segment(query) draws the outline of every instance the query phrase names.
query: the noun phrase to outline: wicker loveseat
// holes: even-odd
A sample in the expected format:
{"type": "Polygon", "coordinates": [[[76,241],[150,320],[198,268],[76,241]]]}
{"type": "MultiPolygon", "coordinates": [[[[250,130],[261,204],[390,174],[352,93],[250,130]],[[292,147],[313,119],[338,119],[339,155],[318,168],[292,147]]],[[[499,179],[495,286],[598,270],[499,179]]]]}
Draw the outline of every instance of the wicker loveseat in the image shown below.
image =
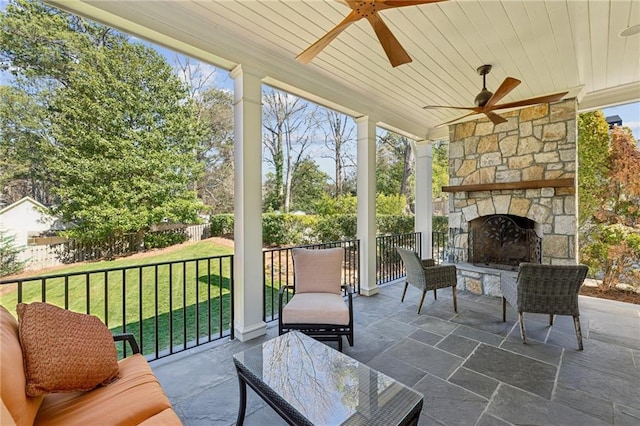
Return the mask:
{"type": "MultiPolygon", "coordinates": [[[[29,396],[26,392],[27,381],[23,359],[23,349],[21,345],[18,321],[4,307],[0,306],[0,384],[1,402],[0,425],[131,425],[180,425],[181,421],[176,414],[146,360],[139,352],[117,362],[117,379],[109,384],[84,392],[51,393],[38,396],[29,396]]],[[[137,345],[131,338],[132,350],[136,353],[137,345]]],[[[122,335],[118,340],[127,339],[129,335],[122,335]]]]}

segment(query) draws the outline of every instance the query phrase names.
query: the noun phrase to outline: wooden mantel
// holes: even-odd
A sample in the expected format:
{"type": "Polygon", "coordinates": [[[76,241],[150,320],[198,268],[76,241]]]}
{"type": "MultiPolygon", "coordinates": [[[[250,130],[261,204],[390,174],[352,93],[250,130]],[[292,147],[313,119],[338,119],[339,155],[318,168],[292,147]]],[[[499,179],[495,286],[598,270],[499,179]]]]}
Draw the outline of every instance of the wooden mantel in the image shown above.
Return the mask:
{"type": "Polygon", "coordinates": [[[512,190],[521,189],[554,188],[571,188],[575,187],[575,178],[564,178],[560,179],[537,180],[527,181],[494,183],[447,186],[442,187],[442,191],[454,193],[459,192],[482,191],[512,190]]]}

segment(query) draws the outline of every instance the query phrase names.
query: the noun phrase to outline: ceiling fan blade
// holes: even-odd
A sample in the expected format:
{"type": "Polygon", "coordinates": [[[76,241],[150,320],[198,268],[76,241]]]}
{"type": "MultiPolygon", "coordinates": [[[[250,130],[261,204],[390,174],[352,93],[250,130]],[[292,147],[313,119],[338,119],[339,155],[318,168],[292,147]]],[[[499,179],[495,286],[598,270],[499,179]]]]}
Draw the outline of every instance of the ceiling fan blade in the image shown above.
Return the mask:
{"type": "Polygon", "coordinates": [[[474,112],[469,113],[454,119],[437,125],[436,127],[441,127],[448,124],[455,122],[470,116],[479,113],[474,111],[474,112]]]}
{"type": "Polygon", "coordinates": [[[485,111],[487,112],[483,112],[495,125],[503,123],[508,121],[508,120],[497,114],[490,111],[485,111]]]}
{"type": "Polygon", "coordinates": [[[526,99],[522,100],[493,106],[492,110],[519,107],[533,105],[543,103],[555,102],[561,100],[569,92],[562,92],[555,94],[526,99]]]}
{"type": "Polygon", "coordinates": [[[411,58],[381,18],[377,12],[367,16],[367,20],[370,22],[387,56],[393,67],[395,67],[412,61],[411,58]]]}
{"type": "Polygon", "coordinates": [[[423,109],[447,108],[453,109],[457,109],[474,111],[478,113],[482,111],[482,107],[465,107],[457,106],[437,105],[428,105],[423,107],[423,109]]]}
{"type": "Polygon", "coordinates": [[[519,85],[521,81],[507,76],[500,86],[491,97],[484,106],[485,109],[491,110],[493,105],[494,105],[498,102],[519,85]]]}
{"type": "Polygon", "coordinates": [[[329,44],[343,31],[352,23],[362,18],[356,13],[353,9],[346,18],[326,34],[306,49],[295,58],[299,63],[307,64],[329,44]]]}

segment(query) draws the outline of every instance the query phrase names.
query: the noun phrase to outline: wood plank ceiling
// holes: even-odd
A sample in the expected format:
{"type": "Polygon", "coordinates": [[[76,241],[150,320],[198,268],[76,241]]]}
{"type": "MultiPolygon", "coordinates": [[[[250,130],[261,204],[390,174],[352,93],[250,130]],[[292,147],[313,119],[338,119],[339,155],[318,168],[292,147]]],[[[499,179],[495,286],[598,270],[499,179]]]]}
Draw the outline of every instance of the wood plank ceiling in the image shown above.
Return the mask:
{"type": "Polygon", "coordinates": [[[297,63],[294,58],[343,19],[350,11],[345,5],[331,0],[210,1],[194,0],[169,1],[51,0],[51,4],[110,25],[229,70],[238,64],[263,76],[265,82],[355,116],[368,115],[380,121],[380,125],[419,138],[444,136],[446,128],[435,129],[436,125],[459,116],[459,111],[445,109],[423,110],[423,106],[429,104],[471,106],[482,85],[482,79],[475,71],[482,64],[493,64],[493,70],[487,77],[487,89],[494,91],[507,75],[523,81],[504,101],[510,101],[562,91],[577,97],[583,110],[640,100],[640,34],[620,38],[619,32],[640,22],[640,0],[459,0],[387,10],[380,14],[414,61],[394,68],[390,65],[370,25],[364,20],[354,23],[307,65],[297,63]]]}

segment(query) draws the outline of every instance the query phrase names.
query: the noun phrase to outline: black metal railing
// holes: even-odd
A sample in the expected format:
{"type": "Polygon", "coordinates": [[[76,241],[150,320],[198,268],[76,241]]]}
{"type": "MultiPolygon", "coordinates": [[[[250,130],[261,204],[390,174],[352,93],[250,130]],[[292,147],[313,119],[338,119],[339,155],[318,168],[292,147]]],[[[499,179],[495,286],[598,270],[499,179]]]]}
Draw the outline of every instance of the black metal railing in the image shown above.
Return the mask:
{"type": "Polygon", "coordinates": [[[400,257],[396,250],[396,247],[402,247],[416,251],[420,256],[422,252],[421,235],[420,231],[415,233],[410,233],[379,236],[376,239],[376,276],[377,284],[382,284],[396,280],[405,276],[405,271],[400,257]]]}
{"type": "MultiPolygon", "coordinates": [[[[422,256],[421,233],[411,233],[380,236],[376,238],[376,274],[377,284],[383,284],[405,277],[405,270],[402,261],[395,248],[402,247],[410,249],[422,256]]],[[[447,234],[442,232],[432,232],[432,257],[437,264],[443,263],[447,245],[447,234]]]]}
{"type": "Polygon", "coordinates": [[[432,232],[432,257],[437,265],[445,261],[446,254],[448,246],[448,232],[432,232]]]}
{"type": "Polygon", "coordinates": [[[264,278],[264,310],[263,321],[268,322],[277,319],[278,304],[278,293],[281,286],[288,285],[293,285],[293,263],[291,250],[298,247],[317,249],[340,247],[345,249],[343,269],[343,284],[348,285],[357,293],[360,293],[359,270],[359,240],[348,240],[343,241],[291,247],[268,249],[263,251],[264,278]]]}
{"type": "MultiPolygon", "coordinates": [[[[0,280],[0,286],[14,286],[3,292],[2,304],[10,310],[15,309],[16,304],[39,301],[51,303],[60,307],[97,316],[115,333],[129,332],[134,334],[143,354],[150,360],[156,359],[228,336],[233,338],[233,254],[194,259],[115,268],[4,280],[0,280]]],[[[127,356],[127,347],[123,345],[119,347],[119,356],[127,356]]]]}

